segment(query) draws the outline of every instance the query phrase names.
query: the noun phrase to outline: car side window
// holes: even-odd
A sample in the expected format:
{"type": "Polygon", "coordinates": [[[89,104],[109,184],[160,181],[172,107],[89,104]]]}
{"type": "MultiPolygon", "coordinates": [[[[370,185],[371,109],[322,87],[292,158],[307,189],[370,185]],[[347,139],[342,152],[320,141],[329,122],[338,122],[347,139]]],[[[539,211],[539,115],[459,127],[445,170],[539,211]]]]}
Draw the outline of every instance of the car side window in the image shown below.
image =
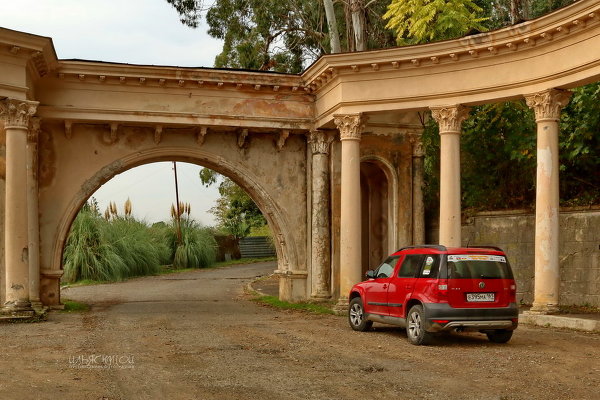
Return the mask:
{"type": "Polygon", "coordinates": [[[418,255],[406,255],[402,263],[402,265],[399,271],[398,277],[414,277],[419,270],[424,259],[425,255],[420,254],[418,255]]]}
{"type": "Polygon", "coordinates": [[[393,257],[388,257],[377,269],[375,272],[375,277],[379,279],[380,278],[388,278],[392,276],[395,266],[399,258],[399,256],[391,256],[393,257]]]}

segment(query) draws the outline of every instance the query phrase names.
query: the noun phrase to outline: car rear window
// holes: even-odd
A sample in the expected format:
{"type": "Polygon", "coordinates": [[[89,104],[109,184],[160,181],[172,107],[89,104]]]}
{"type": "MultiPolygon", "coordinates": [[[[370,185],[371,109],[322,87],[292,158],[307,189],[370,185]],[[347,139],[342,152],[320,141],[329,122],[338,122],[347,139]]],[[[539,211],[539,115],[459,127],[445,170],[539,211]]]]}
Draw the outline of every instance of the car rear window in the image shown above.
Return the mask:
{"type": "Polygon", "coordinates": [[[480,255],[471,254],[467,255],[447,255],[448,278],[453,279],[513,279],[513,275],[505,257],[497,255],[480,255]]]}

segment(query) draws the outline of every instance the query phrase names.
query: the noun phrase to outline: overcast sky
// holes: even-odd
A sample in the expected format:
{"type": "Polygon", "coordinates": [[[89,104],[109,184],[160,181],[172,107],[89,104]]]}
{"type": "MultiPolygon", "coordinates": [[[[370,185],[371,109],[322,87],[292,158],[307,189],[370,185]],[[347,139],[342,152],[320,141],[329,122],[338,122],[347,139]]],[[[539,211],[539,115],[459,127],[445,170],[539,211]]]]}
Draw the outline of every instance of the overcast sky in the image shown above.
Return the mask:
{"type": "MultiPolygon", "coordinates": [[[[59,59],[82,59],[125,63],[198,67],[212,67],[215,56],[221,51],[221,42],[211,38],[206,34],[207,26],[203,21],[196,30],[180,24],[178,13],[164,0],[0,0],[0,26],[52,38],[59,59]]],[[[170,206],[174,201],[174,184],[172,163],[155,163],[142,166],[125,172],[115,177],[94,194],[103,212],[109,201],[115,201],[122,212],[124,202],[129,197],[133,204],[133,211],[136,216],[150,222],[169,219],[170,206]]],[[[198,176],[199,167],[195,165],[178,163],[180,200],[191,203],[193,216],[205,225],[211,225],[215,222],[207,210],[213,206],[218,195],[216,188],[206,189],[201,186],[198,176]]]]}

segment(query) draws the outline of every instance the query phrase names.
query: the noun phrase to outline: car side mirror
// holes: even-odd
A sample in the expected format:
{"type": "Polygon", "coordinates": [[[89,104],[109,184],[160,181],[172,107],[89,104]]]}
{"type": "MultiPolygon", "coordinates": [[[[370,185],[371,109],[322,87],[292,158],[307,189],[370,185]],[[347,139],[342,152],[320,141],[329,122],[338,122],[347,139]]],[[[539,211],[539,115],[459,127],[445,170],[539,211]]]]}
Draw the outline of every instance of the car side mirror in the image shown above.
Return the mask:
{"type": "Polygon", "coordinates": [[[369,279],[374,279],[376,278],[375,273],[375,271],[373,270],[368,270],[366,273],[366,278],[369,279]]]}

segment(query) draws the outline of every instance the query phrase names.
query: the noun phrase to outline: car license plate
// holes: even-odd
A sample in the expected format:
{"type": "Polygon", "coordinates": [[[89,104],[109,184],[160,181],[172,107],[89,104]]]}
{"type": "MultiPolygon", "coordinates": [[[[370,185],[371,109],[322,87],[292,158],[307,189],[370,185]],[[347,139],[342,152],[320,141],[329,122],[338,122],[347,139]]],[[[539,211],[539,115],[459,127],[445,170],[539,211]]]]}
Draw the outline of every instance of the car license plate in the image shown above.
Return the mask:
{"type": "Polygon", "coordinates": [[[467,302],[493,302],[495,299],[495,293],[468,293],[466,294],[467,302]]]}

